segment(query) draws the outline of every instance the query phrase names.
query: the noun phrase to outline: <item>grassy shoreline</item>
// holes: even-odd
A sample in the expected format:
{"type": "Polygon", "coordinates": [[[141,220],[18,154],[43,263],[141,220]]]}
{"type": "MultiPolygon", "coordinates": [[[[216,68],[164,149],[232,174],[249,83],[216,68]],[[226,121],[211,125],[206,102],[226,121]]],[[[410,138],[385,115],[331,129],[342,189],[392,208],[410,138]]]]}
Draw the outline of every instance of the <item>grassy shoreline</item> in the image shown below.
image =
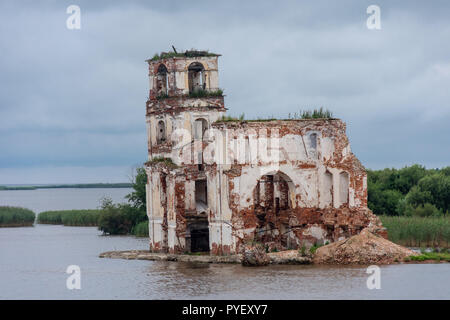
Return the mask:
{"type": "Polygon", "coordinates": [[[417,247],[421,248],[425,247],[432,248],[450,248],[450,217],[415,217],[393,216],[380,216],[383,226],[387,228],[389,240],[400,245],[411,247],[417,247]]]}
{"type": "Polygon", "coordinates": [[[101,210],[92,210],[89,209],[85,210],[71,210],[49,211],[45,211],[40,213],[37,218],[37,223],[42,224],[52,224],[68,226],[98,226],[98,222],[101,210]]]}
{"type": "Polygon", "coordinates": [[[0,206],[0,227],[24,227],[33,226],[36,216],[34,212],[28,209],[20,207],[0,206]]]}
{"type": "Polygon", "coordinates": [[[134,236],[139,237],[149,237],[148,220],[145,221],[141,222],[136,225],[133,227],[131,232],[134,236]]]}

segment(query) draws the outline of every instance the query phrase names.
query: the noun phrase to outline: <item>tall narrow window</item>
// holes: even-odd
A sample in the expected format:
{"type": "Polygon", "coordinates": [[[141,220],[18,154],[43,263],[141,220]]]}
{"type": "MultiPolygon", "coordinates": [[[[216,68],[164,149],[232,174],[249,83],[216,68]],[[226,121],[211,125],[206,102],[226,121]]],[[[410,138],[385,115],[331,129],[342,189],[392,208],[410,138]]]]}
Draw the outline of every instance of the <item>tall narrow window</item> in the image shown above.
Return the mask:
{"type": "Polygon", "coordinates": [[[339,176],[340,184],[339,195],[340,193],[340,201],[341,205],[344,204],[348,204],[349,186],[349,176],[347,172],[341,172],[339,176]]]}
{"type": "Polygon", "coordinates": [[[192,93],[207,89],[206,88],[206,74],[204,70],[204,68],[202,64],[198,62],[194,62],[189,66],[188,70],[189,92],[192,93]]]}
{"type": "Polygon", "coordinates": [[[332,174],[328,171],[326,171],[324,175],[324,191],[322,197],[323,195],[323,204],[327,207],[332,206],[333,204],[333,178],[332,174]]]}
{"type": "Polygon", "coordinates": [[[158,122],[157,131],[157,143],[160,144],[161,144],[166,142],[166,131],[165,124],[163,120],[161,120],[158,122]]]}
{"type": "Polygon", "coordinates": [[[316,149],[317,147],[317,134],[315,133],[313,133],[309,135],[310,143],[310,145],[312,149],[316,149]]]}
{"type": "Polygon", "coordinates": [[[194,139],[199,140],[203,140],[204,134],[208,127],[208,123],[206,119],[201,118],[194,121],[194,139]]]}
{"type": "Polygon", "coordinates": [[[202,212],[202,211],[206,210],[208,202],[207,199],[207,181],[205,180],[196,180],[195,183],[195,197],[197,209],[198,212],[202,212]]]}
{"type": "Polygon", "coordinates": [[[159,65],[156,79],[157,79],[156,88],[157,95],[160,96],[167,95],[168,93],[168,73],[167,69],[164,64],[160,64],[162,65],[159,65]]]}

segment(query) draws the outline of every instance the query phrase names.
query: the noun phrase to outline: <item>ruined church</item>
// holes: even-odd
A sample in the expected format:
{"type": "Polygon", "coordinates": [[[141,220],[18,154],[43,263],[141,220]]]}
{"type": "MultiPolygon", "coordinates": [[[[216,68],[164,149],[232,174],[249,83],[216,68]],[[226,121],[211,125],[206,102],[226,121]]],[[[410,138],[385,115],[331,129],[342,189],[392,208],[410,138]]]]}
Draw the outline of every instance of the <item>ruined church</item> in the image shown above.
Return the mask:
{"type": "Polygon", "coordinates": [[[380,220],[367,208],[367,176],[364,168],[351,151],[344,121],[332,118],[316,119],[248,120],[226,117],[223,91],[219,88],[218,54],[194,50],[181,53],[162,53],[148,60],[150,87],[149,97],[146,104],[146,118],[148,142],[148,160],[145,165],[148,181],[146,186],[150,249],[154,252],[182,253],[193,252],[208,252],[215,255],[239,254],[247,243],[263,243],[268,250],[294,249],[340,240],[356,234],[366,227],[381,226],[380,220]]]}

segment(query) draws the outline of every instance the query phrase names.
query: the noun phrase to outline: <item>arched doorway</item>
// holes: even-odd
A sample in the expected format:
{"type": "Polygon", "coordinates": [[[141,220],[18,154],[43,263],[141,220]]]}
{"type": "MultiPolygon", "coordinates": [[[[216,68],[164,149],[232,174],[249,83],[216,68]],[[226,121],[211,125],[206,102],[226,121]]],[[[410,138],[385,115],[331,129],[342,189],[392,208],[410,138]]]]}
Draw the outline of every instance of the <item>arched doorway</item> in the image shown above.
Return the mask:
{"type": "Polygon", "coordinates": [[[290,215],[294,207],[295,195],[295,189],[291,179],[285,174],[281,172],[272,172],[264,175],[258,180],[254,190],[254,209],[257,221],[254,240],[274,248],[281,249],[291,248],[289,220],[290,215]]]}

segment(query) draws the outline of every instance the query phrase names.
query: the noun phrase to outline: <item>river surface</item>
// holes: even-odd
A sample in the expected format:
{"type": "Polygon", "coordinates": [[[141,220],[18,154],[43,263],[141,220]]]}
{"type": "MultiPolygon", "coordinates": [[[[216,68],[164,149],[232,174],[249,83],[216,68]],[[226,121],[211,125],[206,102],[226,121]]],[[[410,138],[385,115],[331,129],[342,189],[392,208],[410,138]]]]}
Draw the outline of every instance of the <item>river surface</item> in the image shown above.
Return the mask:
{"type": "Polygon", "coordinates": [[[27,208],[32,210],[36,213],[49,210],[93,209],[96,209],[100,206],[102,198],[107,197],[111,198],[115,202],[126,202],[125,196],[133,190],[130,188],[55,188],[53,189],[19,190],[0,190],[0,206],[18,206],[27,208]]]}
{"type": "MultiPolygon", "coordinates": [[[[250,268],[239,265],[182,263],[97,258],[100,252],[114,250],[148,249],[148,240],[129,236],[104,236],[94,227],[69,227],[37,224],[33,227],[0,228],[0,299],[450,299],[450,264],[416,264],[381,266],[381,289],[368,289],[366,284],[368,276],[365,267],[295,266],[273,266],[250,268]],[[81,289],[67,290],[66,283],[69,276],[66,272],[68,265],[79,265],[81,273],[81,289]]],[[[115,194],[114,201],[122,201],[128,189],[43,189],[45,196],[38,196],[40,190],[24,191],[7,191],[15,196],[8,199],[4,197],[5,191],[0,192],[0,204],[19,205],[31,208],[37,212],[54,209],[97,208],[100,196],[115,194]],[[24,199],[23,194],[29,194],[29,198],[24,199]]]]}

